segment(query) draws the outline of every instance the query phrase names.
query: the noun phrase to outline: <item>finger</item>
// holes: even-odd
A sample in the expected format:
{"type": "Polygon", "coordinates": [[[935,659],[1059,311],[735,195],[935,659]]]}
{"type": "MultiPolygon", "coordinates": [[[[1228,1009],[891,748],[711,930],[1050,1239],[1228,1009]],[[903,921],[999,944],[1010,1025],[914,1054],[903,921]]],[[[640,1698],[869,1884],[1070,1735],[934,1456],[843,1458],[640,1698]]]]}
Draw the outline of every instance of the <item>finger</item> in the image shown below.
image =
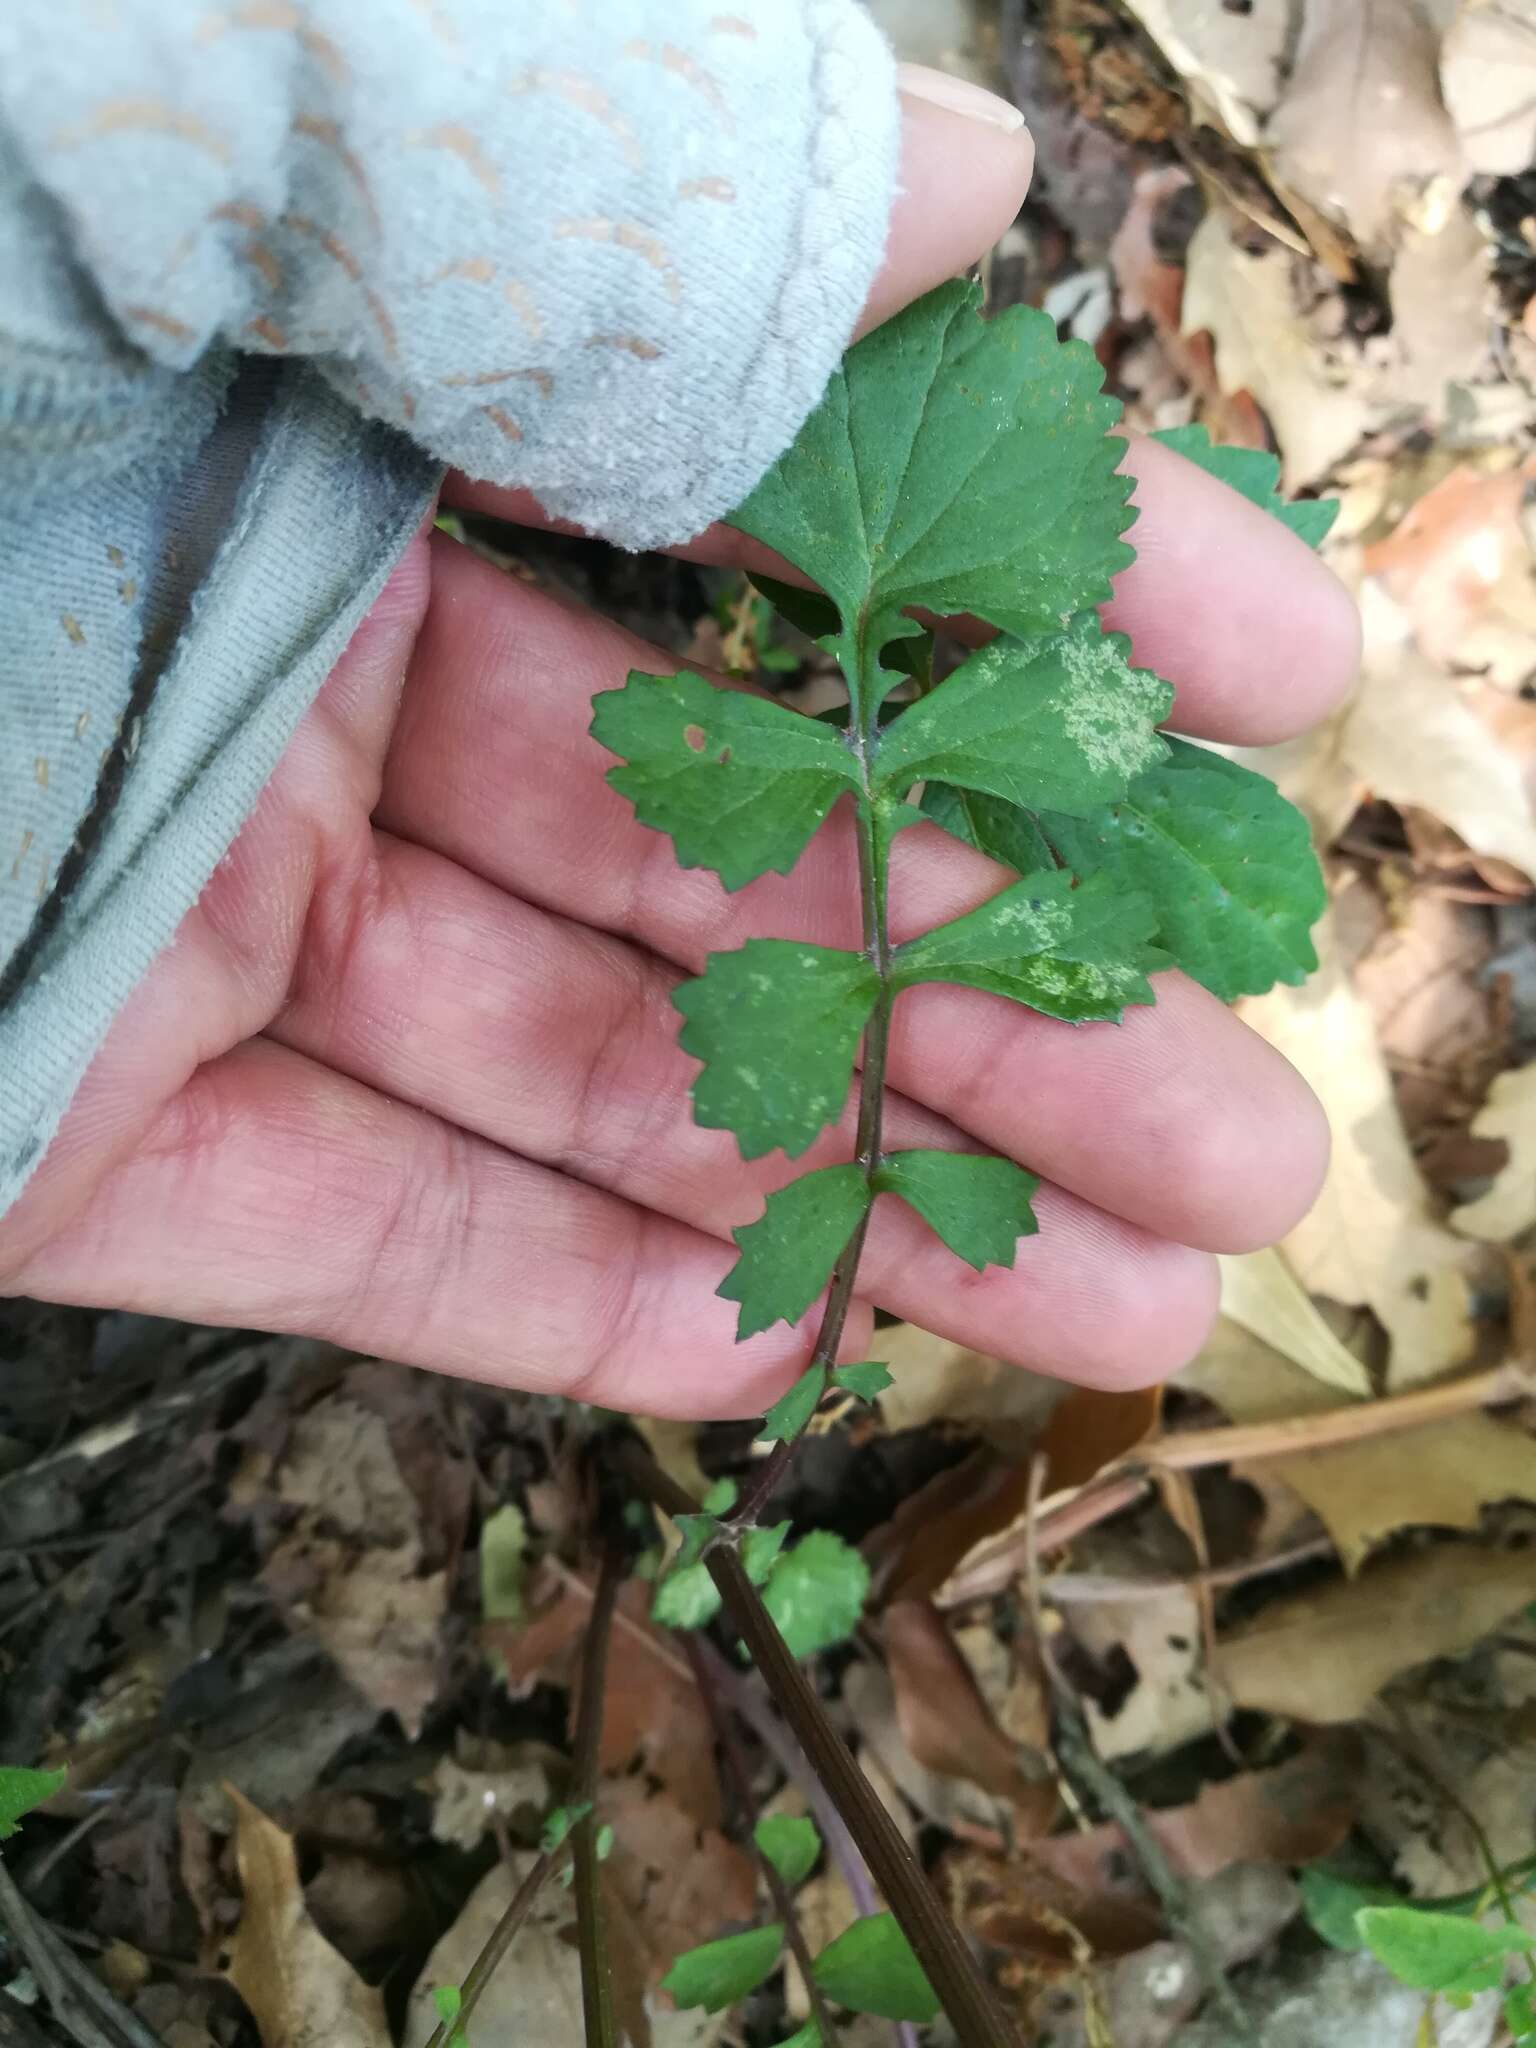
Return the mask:
{"type": "MultiPolygon", "coordinates": [[[[623,936],[689,971],[754,935],[777,935],[848,948],[859,945],[855,853],[845,818],[835,814],[788,877],[768,876],[730,897],[709,873],[678,869],[669,839],[638,825],[628,805],[598,779],[606,758],[586,733],[590,694],[659,657],[614,626],[555,604],[447,544],[438,566],[440,599],[420,638],[385,776],[380,823],[547,910],[623,936]]],[[[1155,1233],[1201,1246],[1240,1249],[1281,1236],[1313,1200],[1327,1157],[1326,1125],[1311,1093],[1277,1053],[1204,992],[1177,976],[1164,976],[1157,1008],[1132,1010],[1121,1027],[1069,1027],[998,999],[939,986],[902,996],[888,1071],[892,1084],[992,1146],[1155,1233]]],[[[1005,872],[932,827],[902,832],[892,849],[892,913],[899,939],[948,920],[997,892],[1005,872]]]]}
{"type": "MultiPolygon", "coordinates": [[[[57,1302],[120,1307],[220,1324],[297,1332],[446,1372],[661,1415],[759,1415],[808,1361],[816,1314],[737,1345],[734,1308],[713,1294],[729,1260],[718,1241],[507,1153],[259,1039],[204,1067],[164,1111],[137,1152],[107,1175],[72,1229],[39,1249],[14,1277],[17,1288],[57,1302]]],[[[845,1356],[868,1356],[871,1323],[863,1310],[852,1319],[845,1356]]]]}
{"type": "Polygon", "coordinates": [[[977,263],[1013,222],[1027,194],[1034,163],[1034,146],[1021,113],[1008,102],[963,80],[918,65],[902,65],[899,75],[902,91],[901,163],[884,259],[855,332],[864,333],[922,295],[977,263]]]}
{"type": "MultiPolygon", "coordinates": [[[[1129,534],[1137,559],[1115,579],[1113,598],[1100,609],[1105,627],[1129,635],[1132,660],[1174,684],[1176,701],[1166,724],[1189,735],[1244,745],[1272,744],[1304,732],[1338,706],[1354,681],[1360,659],[1361,627],[1354,600],[1329,567],[1286,527],[1171,449],[1136,435],[1123,465],[1136,476],[1137,521],[1129,534]]],[[[669,552],[683,559],[807,581],[794,567],[753,539],[722,525],[669,552]]],[[[533,526],[553,526],[530,495],[451,478],[444,502],[533,526]]]]}
{"type": "MultiPolygon", "coordinates": [[[[272,1034],[317,1062],[531,1159],[722,1239],[761,1214],[763,1197],[798,1172],[847,1159],[853,1110],[792,1167],[779,1155],[744,1163],[731,1136],[693,1122],[687,1090],[697,1065],[678,1048],[671,974],[635,948],[519,902],[431,852],[380,836],[374,871],[354,889],[316,898],[287,1007],[272,1034]]],[[[1212,1261],[1054,1188],[1041,1195],[1042,1236],[1022,1245],[1015,1268],[973,1277],[910,1211],[895,1201],[878,1204],[861,1269],[861,1294],[953,1340],[1040,1371],[1105,1386],[1164,1376],[1188,1360],[1207,1332],[1215,1303],[1212,1261]]],[[[964,1141],[952,1125],[893,1094],[887,1106],[887,1144],[952,1148],[964,1141]]],[[[1233,1171],[1227,1207],[1241,1209],[1243,1178],[1233,1171]]],[[[1178,1147],[1165,1160],[1167,1180],[1179,1180],[1178,1147]]]]}

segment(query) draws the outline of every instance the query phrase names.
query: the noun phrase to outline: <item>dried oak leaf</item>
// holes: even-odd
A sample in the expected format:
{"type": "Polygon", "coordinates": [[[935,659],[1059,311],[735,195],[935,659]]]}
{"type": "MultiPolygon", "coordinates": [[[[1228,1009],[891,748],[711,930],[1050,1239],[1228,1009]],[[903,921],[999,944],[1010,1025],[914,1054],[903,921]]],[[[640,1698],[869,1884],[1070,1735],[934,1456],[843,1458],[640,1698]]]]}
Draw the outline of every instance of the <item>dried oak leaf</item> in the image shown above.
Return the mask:
{"type": "Polygon", "coordinates": [[[264,2048],[333,2048],[344,2041],[351,2048],[390,2048],[391,2040],[381,1992],[365,1984],[348,1963],[319,1932],[304,1902],[292,1837],[229,1786],[237,1817],[236,1850],[244,1902],[226,1974],[254,2017],[264,2048]]]}

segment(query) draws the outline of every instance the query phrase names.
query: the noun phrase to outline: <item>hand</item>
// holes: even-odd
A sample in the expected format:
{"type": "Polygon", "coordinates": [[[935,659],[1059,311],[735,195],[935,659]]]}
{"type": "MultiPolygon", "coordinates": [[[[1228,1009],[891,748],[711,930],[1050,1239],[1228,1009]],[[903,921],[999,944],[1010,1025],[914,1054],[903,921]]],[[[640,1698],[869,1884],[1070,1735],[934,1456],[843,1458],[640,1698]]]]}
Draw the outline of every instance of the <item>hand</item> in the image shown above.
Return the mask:
{"type": "MultiPolygon", "coordinates": [[[[40,1171],[0,1228],[0,1289],[302,1333],[450,1372],[662,1415],[758,1415],[805,1364],[819,1313],[736,1346],[733,1308],[713,1293],[731,1260],[728,1236],[790,1172],[781,1156],[744,1166],[729,1135],[695,1127],[669,993],[676,978],[754,933],[857,944],[852,854],[834,819],[793,872],[728,898],[711,875],[677,869],[669,840],[643,829],[602,780],[609,760],[586,733],[592,694],[669,660],[611,624],[509,578],[449,541],[419,538],[352,643],[228,858],[110,1034],[40,1171]]],[[[869,1355],[871,1301],[984,1351],[1090,1384],[1125,1386],[1167,1375],[1199,1347],[1216,1308],[1215,1251],[1257,1247],[1284,1233],[1312,1201],[1327,1155],[1322,1113],[1298,1076],[1211,996],[1173,972],[1122,1026],[1070,1028],[977,992],[924,987],[897,1007],[887,1131],[893,1147],[978,1142],[1041,1172],[1040,1228],[1012,1269],[970,1274],[902,1204],[877,1207],[844,1355],[869,1355]]],[[[1234,742],[1285,738],[1323,714],[1347,686],[1358,650],[1352,605],[1299,541],[1159,445],[1138,445],[1138,555],[1107,616],[1178,689],[1177,729],[1234,742]]],[[[1014,215],[1030,173],[1029,139],[908,100],[902,197],[868,318],[883,317],[980,254],[1014,215]]],[[[896,938],[962,913],[1003,886],[1004,873],[931,827],[903,832],[892,856],[896,938]]],[[[745,560],[751,544],[718,528],[688,551],[714,563],[745,560]]],[[[851,1117],[801,1163],[847,1157],[851,1117]]],[[[506,494],[460,485],[460,500],[510,509],[506,494]]]]}

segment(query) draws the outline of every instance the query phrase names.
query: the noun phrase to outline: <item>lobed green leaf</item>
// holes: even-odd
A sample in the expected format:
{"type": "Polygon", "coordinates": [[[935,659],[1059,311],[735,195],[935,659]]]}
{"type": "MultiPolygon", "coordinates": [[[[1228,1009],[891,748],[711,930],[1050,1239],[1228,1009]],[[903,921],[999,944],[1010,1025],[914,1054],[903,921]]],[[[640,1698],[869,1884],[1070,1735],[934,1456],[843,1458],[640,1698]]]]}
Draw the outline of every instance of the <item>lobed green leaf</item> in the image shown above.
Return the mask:
{"type": "Polygon", "coordinates": [[[1154,1002],[1146,974],[1169,964],[1166,955],[1149,943],[1157,918],[1146,899],[1125,894],[1108,874],[1096,875],[1074,890],[1070,874],[1057,871],[1024,877],[970,913],[897,949],[892,975],[898,989],[929,981],[951,982],[1004,996],[1066,1021],[1118,1020],[1126,1006],[1154,1002]]]}
{"type": "Polygon", "coordinates": [[[952,1252],[978,1271],[990,1264],[1013,1267],[1018,1239],[1039,1230],[1030,1202],[1039,1179],[1003,1158],[928,1150],[908,1150],[885,1155],[872,1179],[876,1191],[898,1193],[929,1225],[952,1252]]]}
{"type": "Polygon", "coordinates": [[[632,803],[641,823],[671,835],[680,865],[715,869],[728,891],[737,889],[769,870],[787,873],[842,792],[857,787],[857,774],[847,747],[827,726],[768,699],[717,687],[687,671],[663,678],[632,670],[624,686],[595,697],[592,736],[628,765],[609,771],[608,783],[632,803]]]}
{"type": "Polygon", "coordinates": [[[773,1525],[756,1525],[745,1529],[741,1539],[741,1559],[744,1571],[753,1584],[760,1586],[766,1582],[783,1548],[791,1523],[787,1519],[773,1525]]]}
{"type": "Polygon", "coordinates": [[[1040,828],[1033,813],[1003,799],[953,787],[939,780],[927,781],[920,805],[925,816],[965,843],[977,848],[1021,876],[1049,870],[1056,864],[1054,852],[1040,828]]]}
{"type": "Polygon", "coordinates": [[[12,1766],[0,1766],[0,1840],[16,1833],[19,1822],[24,1816],[49,1800],[63,1787],[67,1775],[65,1769],[43,1770],[12,1766]]]}
{"type": "Polygon", "coordinates": [[[1035,633],[1110,596],[1110,579],[1133,558],[1120,536],[1131,522],[1128,480],[1115,472],[1124,444],[1108,437],[1120,408],[1101,394],[1102,370],[1085,344],[1060,342],[1049,316],[1021,307],[983,321],[978,288],[957,282],[927,294],[852,347],[795,441],[731,518],[732,524],[765,542],[817,582],[838,607],[846,631],[861,625],[872,649],[919,629],[901,613],[915,605],[943,615],[970,612],[1012,633],[1035,633]]]}
{"type": "Polygon", "coordinates": [[[869,1568],[859,1552],[828,1530],[813,1531],[780,1556],[763,1589],[763,1601],[794,1656],[807,1657],[846,1639],[857,1625],[870,1584],[869,1568]]]}
{"type": "Polygon", "coordinates": [[[1279,982],[1298,984],[1318,966],[1310,931],[1326,907],[1326,890],[1306,820],[1265,777],[1210,751],[1176,739],[1165,760],[1136,779],[1124,800],[1080,819],[1044,811],[1036,822],[1064,864],[1082,877],[1106,873],[1119,888],[1146,898],[1157,911],[1156,938],[1179,966],[1223,1000],[1264,992],[1279,982]]]}
{"type": "Polygon", "coordinates": [[[858,1361],[833,1369],[832,1378],[836,1386],[862,1400],[871,1401],[893,1384],[893,1377],[886,1364],[876,1361],[858,1361]]]}
{"type": "Polygon", "coordinates": [[[767,1198],[763,1217],[733,1233],[741,1254],[716,1293],[739,1304],[738,1337],[743,1339],[770,1327],[779,1320],[794,1322],[818,1296],[868,1206],[869,1191],[859,1167],[849,1163],[808,1172],[767,1198]]]}
{"type": "Polygon", "coordinates": [[[680,1954],[660,1983],[680,2007],[718,2012],[736,2003],[762,1983],[778,1964],[784,1936],[782,1923],[774,1923],[697,1946],[680,1954]]]}
{"type": "Polygon", "coordinates": [[[1102,634],[1095,616],[1074,619],[1067,630],[1027,639],[1000,638],[968,658],[948,679],[897,718],[882,734],[875,769],[876,788],[904,791],[917,781],[931,779],[1002,798],[1023,807],[1079,813],[1123,796],[1131,780],[1164,757],[1167,746],[1153,729],[1171,708],[1173,692],[1159,677],[1128,665],[1123,636],[1102,634]]]}
{"type": "Polygon", "coordinates": [[[792,1158],[804,1152],[845,1106],[859,1040],[878,991],[878,978],[869,959],[861,954],[782,940],[751,940],[734,952],[710,955],[704,975],[677,988],[673,1001],[686,1020],[679,1042],[704,1068],[692,1086],[697,1123],[734,1132],[744,1158],[755,1158],[779,1146],[792,1158]]]}
{"type": "Polygon", "coordinates": [[[938,2016],[938,1999],[906,1937],[891,1912],[862,1917],[823,1950],[813,1963],[813,1973],[820,1987],[837,2002],[852,2009],[890,2019],[924,2023],[938,2016]]]}
{"type": "Polygon", "coordinates": [[[1151,436],[1197,465],[1282,522],[1312,548],[1319,547],[1331,529],[1341,508],[1338,499],[1286,501],[1279,491],[1281,464],[1272,453],[1213,443],[1205,426],[1193,424],[1154,432],[1151,436]]]}
{"type": "Polygon", "coordinates": [[[759,1820],[754,1829],[754,1839],[759,1849],[786,1885],[792,1888],[801,1883],[811,1872],[821,1852],[821,1838],[815,1826],[809,1819],[784,1815],[768,1815],[759,1820]]]}
{"type": "Polygon", "coordinates": [[[1469,1995],[1499,1984],[1507,1955],[1536,1953],[1536,1939],[1510,1924],[1488,1927],[1461,1915],[1430,1911],[1405,1904],[1391,1907],[1365,1907],[1357,1915],[1357,1928],[1365,1946],[1400,1982],[1419,1990],[1469,1995]]]}
{"type": "Polygon", "coordinates": [[[828,1372],[825,1365],[813,1363],[768,1410],[759,1436],[769,1441],[785,1441],[797,1436],[812,1416],[825,1390],[828,1372]]]}

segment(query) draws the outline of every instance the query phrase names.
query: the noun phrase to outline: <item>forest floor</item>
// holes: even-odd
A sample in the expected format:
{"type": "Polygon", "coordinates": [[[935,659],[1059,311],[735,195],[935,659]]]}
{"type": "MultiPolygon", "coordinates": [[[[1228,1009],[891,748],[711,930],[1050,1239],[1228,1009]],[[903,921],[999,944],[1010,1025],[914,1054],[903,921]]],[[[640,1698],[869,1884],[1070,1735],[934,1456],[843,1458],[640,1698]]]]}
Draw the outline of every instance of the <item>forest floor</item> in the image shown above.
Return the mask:
{"type": "MultiPolygon", "coordinates": [[[[899,1324],[880,1333],[896,1382],[875,1410],[817,1427],[783,1511],[860,1547],[874,1576],[861,1628],[814,1667],[822,1697],[982,1956],[1023,2037],[1046,2048],[1224,2048],[1236,2038],[1209,1998],[1213,1968],[1239,1994],[1259,2048],[1496,2048],[1510,2040],[1495,1990],[1458,2009],[1398,1984],[1354,1939],[1360,1886],[1423,1902],[1482,1892],[1497,1869],[1535,1931],[1536,1541],[1536,172],[1536,11],[1516,0],[1331,7],[1309,0],[881,1],[902,52],[1006,87],[1026,111],[1040,156],[1035,192],[985,271],[992,302],[1040,304],[1096,350],[1134,428],[1204,423],[1216,439],[1278,453],[1287,489],[1341,500],[1326,555],[1360,599],[1367,645],[1359,689],[1320,732],[1251,756],[1312,819],[1330,885],[1316,977],[1240,1007],[1316,1088],[1332,1118],[1336,1155],[1318,1208],[1280,1249],[1224,1262],[1223,1319],[1201,1358],[1164,1391],[1072,1393],[899,1324]],[[1128,1833],[1106,1817],[1120,1786],[1143,1814],[1128,1833]],[[1062,1686],[1087,1744],[1062,1743],[1062,1686]]],[[[430,1990],[464,1976],[569,1780],[574,1662],[594,1593],[580,1452],[607,1417],[289,1340],[22,1304],[0,1310],[0,1760],[67,1766],[68,1784],[6,1851],[17,1885],[107,2001],[74,1996],[61,2023],[0,1894],[0,2044],[169,2048],[422,2047],[436,2020],[430,1990]]],[[[677,1951],[753,1919],[755,1875],[713,1749],[709,1671],[648,1619],[650,1587],[626,1585],[601,1741],[601,1811],[616,1833],[604,1880],[634,2027],[661,2048],[764,2048],[807,2012],[793,1968],[727,2014],[676,2013],[655,1986],[677,1951]]],[[[814,699],[820,661],[723,573],[480,525],[464,535],[517,574],[572,592],[678,654],[814,699]]],[[[490,1988],[470,2040],[562,2044],[582,2037],[569,1896],[553,1889],[490,1988]]],[[[695,1492],[754,1463],[750,1426],[642,1425],[659,1462],[695,1492]]],[[[773,1717],[751,1676],[732,1682],[754,1797],[769,1812],[805,1810],[773,1717]]],[[[867,1904],[863,1869],[837,1844],[797,1899],[815,1946],[867,1904]]],[[[891,2022],[854,2020],[844,2048],[893,2041],[891,2022]]]]}

